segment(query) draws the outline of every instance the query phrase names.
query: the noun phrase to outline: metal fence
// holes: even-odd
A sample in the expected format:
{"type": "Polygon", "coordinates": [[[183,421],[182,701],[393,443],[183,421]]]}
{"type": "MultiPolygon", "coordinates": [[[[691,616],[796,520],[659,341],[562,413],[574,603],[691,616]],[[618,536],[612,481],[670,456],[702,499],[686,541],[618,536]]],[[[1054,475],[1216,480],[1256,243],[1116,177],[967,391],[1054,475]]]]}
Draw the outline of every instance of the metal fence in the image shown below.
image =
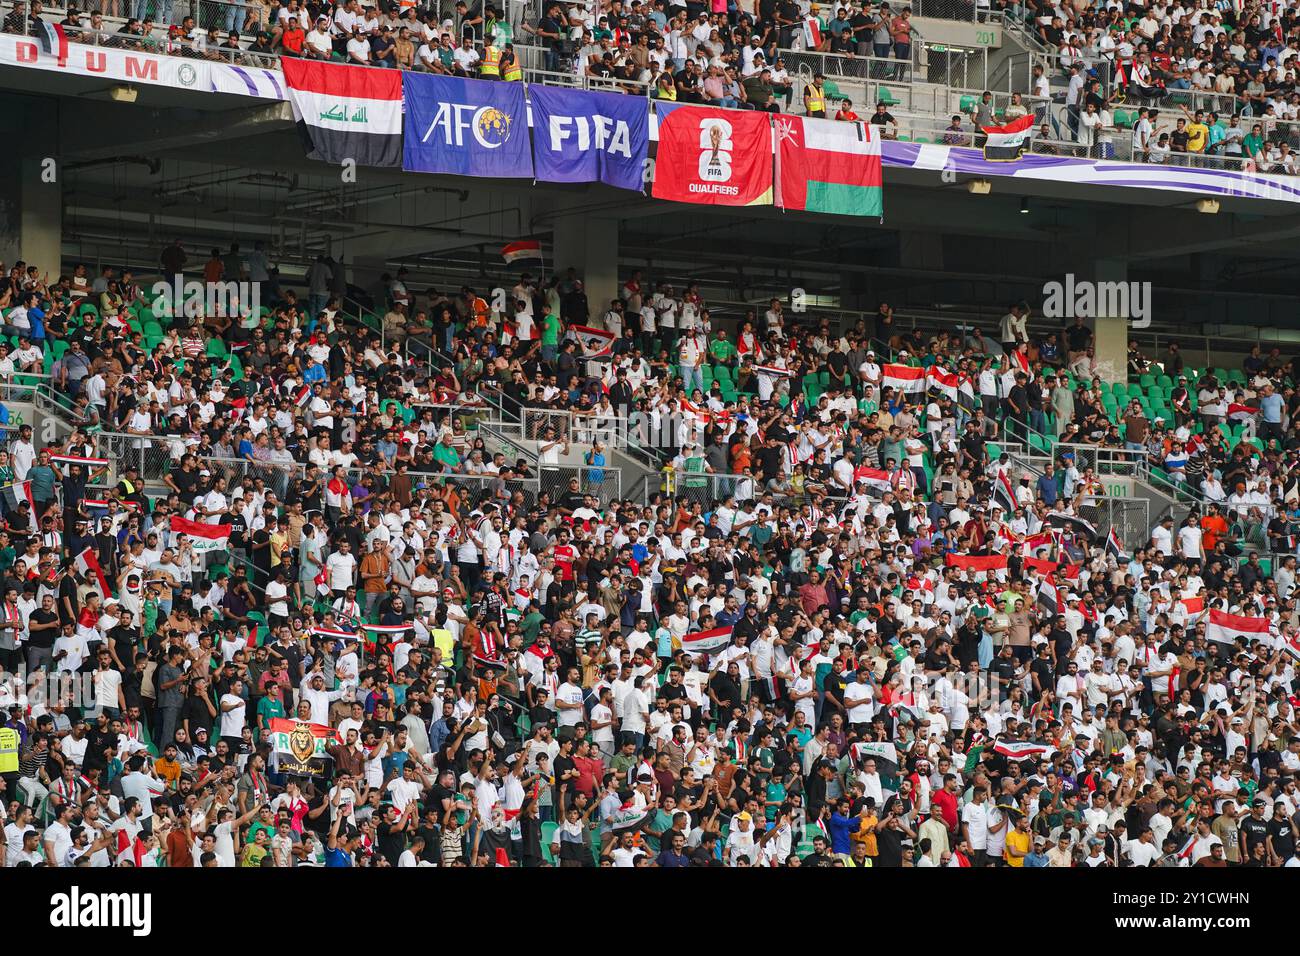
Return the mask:
{"type": "Polygon", "coordinates": [[[976,0],[910,0],[903,4],[903,9],[910,7],[914,16],[974,22],[978,19],[987,18],[990,7],[988,2],[981,3],[976,0]]]}
{"type": "Polygon", "coordinates": [[[1123,546],[1130,550],[1144,545],[1149,541],[1151,529],[1150,500],[1143,498],[1122,498],[1100,497],[1079,506],[1080,516],[1092,523],[1097,530],[1100,541],[1104,541],[1113,527],[1123,546]]]}
{"type": "Polygon", "coordinates": [[[561,495],[576,490],[584,494],[591,494],[604,506],[615,500],[622,500],[622,475],[620,469],[614,467],[583,464],[567,464],[563,465],[543,465],[537,470],[540,491],[549,495],[552,505],[561,495]]]}

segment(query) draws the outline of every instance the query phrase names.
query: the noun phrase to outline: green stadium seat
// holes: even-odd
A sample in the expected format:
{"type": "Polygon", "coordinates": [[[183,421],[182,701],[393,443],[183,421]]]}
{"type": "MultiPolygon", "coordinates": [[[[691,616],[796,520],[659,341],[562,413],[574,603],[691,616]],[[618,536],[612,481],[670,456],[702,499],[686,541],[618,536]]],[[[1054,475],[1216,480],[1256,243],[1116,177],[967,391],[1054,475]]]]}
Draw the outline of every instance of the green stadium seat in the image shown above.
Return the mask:
{"type": "Polygon", "coordinates": [[[888,88],[881,87],[878,92],[878,102],[883,103],[887,106],[896,106],[901,102],[888,88]]]}

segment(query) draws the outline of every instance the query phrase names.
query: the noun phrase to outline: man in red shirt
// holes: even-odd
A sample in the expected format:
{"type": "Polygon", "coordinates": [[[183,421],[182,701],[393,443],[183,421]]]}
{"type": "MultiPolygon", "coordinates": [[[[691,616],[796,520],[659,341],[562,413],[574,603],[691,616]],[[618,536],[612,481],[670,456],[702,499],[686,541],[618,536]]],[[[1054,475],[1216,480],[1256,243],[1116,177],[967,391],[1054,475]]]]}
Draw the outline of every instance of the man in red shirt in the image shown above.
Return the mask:
{"type": "Polygon", "coordinates": [[[954,774],[945,774],[942,789],[931,794],[931,803],[940,808],[942,817],[950,833],[954,834],[958,832],[959,817],[958,812],[957,780],[954,774]]]}
{"type": "Polygon", "coordinates": [[[570,543],[570,532],[562,527],[557,534],[557,542],[552,549],[556,579],[561,582],[562,590],[566,593],[576,589],[576,577],[574,566],[579,554],[578,550],[570,543]]]}

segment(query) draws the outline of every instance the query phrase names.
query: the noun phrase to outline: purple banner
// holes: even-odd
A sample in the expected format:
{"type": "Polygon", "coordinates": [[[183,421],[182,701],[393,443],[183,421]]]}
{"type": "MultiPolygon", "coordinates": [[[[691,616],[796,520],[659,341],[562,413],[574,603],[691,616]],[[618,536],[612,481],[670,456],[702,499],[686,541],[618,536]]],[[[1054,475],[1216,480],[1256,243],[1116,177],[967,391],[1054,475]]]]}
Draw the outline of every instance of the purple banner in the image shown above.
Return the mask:
{"type": "Polygon", "coordinates": [[[1300,202],[1300,185],[1294,177],[1231,170],[1111,161],[1084,158],[1027,154],[1015,162],[993,162],[986,160],[978,149],[885,140],[882,146],[884,165],[889,167],[939,171],[947,169],[963,174],[1103,186],[1138,188],[1188,192],[1206,196],[1252,198],[1300,202]]]}

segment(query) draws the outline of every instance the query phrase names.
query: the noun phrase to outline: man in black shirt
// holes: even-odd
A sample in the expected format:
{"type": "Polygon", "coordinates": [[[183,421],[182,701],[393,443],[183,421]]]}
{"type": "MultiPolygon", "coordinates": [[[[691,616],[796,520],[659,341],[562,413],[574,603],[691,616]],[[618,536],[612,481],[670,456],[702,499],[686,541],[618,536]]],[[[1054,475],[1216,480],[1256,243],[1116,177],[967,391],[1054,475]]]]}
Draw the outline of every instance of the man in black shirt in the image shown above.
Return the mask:
{"type": "Polygon", "coordinates": [[[1238,825],[1239,839],[1241,840],[1240,855],[1243,862],[1249,859],[1254,855],[1256,845],[1266,845],[1271,833],[1270,821],[1264,818],[1266,800],[1257,797],[1253,802],[1250,816],[1240,819],[1238,825]]]}
{"type": "Polygon", "coordinates": [[[890,867],[902,867],[903,843],[905,838],[915,839],[915,834],[895,813],[891,812],[885,816],[877,831],[878,854],[875,862],[875,866],[890,867]]]}
{"type": "Polygon", "coordinates": [[[52,663],[52,648],[55,640],[59,635],[59,616],[56,610],[53,594],[46,594],[42,599],[40,607],[36,608],[29,614],[29,637],[26,643],[26,660],[29,673],[40,669],[49,670],[52,663]]]}
{"type": "Polygon", "coordinates": [[[684,69],[675,75],[675,81],[678,101],[688,103],[699,103],[701,99],[699,91],[699,79],[694,61],[688,60],[684,69]]]}

